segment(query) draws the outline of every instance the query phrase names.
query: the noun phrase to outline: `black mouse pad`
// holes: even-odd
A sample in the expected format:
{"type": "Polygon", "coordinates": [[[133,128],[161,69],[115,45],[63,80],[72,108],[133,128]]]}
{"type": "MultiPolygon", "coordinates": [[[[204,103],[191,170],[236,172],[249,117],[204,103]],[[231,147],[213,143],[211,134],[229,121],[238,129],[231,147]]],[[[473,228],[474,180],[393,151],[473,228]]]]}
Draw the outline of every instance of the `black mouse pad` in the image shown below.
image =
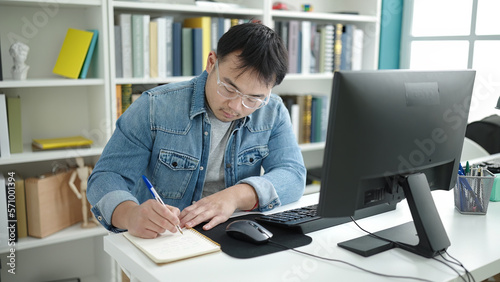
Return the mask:
{"type": "Polygon", "coordinates": [[[226,222],[219,225],[207,231],[202,229],[203,224],[199,224],[195,229],[221,245],[221,250],[225,253],[232,257],[239,258],[252,258],[306,245],[312,242],[312,238],[306,235],[282,228],[261,224],[273,234],[272,241],[287,247],[286,249],[269,243],[260,245],[258,245],[248,242],[235,239],[226,234],[226,226],[236,220],[240,220],[244,219],[249,220],[253,220],[257,217],[262,216],[259,214],[250,214],[238,217],[231,218],[226,222]]]}

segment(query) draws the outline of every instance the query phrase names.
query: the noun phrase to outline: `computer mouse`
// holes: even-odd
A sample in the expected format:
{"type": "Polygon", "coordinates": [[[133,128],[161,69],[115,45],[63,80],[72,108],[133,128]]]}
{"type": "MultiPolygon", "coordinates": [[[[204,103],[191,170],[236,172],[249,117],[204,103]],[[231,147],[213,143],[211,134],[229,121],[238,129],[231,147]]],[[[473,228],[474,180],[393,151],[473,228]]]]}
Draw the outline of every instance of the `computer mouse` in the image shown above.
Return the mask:
{"type": "Polygon", "coordinates": [[[226,233],[230,236],[236,239],[245,241],[256,244],[263,244],[268,242],[273,235],[271,232],[259,224],[253,221],[249,220],[236,220],[229,224],[226,228],[226,233]]]}

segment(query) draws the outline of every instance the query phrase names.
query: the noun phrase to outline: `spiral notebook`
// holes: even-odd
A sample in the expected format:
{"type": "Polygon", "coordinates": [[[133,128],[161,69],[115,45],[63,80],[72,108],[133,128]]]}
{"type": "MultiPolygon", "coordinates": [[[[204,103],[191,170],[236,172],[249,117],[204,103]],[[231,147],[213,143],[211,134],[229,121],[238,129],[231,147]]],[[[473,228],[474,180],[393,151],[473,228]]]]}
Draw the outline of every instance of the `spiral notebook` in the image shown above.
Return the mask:
{"type": "Polygon", "coordinates": [[[167,232],[162,234],[158,237],[153,239],[147,239],[136,237],[126,232],[122,234],[148,256],[152,260],[156,263],[167,263],[180,260],[215,252],[220,251],[220,245],[194,229],[183,229],[184,234],[167,232]]]}

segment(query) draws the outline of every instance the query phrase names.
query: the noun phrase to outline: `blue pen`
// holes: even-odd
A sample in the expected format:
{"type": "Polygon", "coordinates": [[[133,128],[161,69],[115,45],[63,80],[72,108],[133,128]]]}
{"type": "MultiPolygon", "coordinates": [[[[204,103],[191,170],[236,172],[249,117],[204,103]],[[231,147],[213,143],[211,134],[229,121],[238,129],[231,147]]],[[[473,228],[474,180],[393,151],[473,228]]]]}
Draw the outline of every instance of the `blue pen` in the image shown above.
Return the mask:
{"type": "MultiPolygon", "coordinates": [[[[147,187],[155,199],[164,206],[166,206],[165,205],[161,198],[156,191],[151,183],[147,178],[146,176],[142,175],[142,177],[147,187]]],[[[176,225],[176,227],[179,231],[182,235],[183,233],[179,225],[176,225]]]]}

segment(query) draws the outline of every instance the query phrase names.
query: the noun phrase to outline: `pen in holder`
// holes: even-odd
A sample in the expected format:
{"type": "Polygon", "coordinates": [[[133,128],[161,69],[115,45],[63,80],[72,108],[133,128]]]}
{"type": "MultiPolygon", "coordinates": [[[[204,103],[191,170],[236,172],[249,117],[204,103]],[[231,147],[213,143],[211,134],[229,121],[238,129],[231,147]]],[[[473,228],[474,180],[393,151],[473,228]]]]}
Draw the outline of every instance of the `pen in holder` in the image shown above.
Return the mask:
{"type": "Polygon", "coordinates": [[[477,214],[482,215],[486,214],[491,193],[495,177],[492,173],[485,169],[482,169],[480,173],[474,173],[470,176],[458,174],[457,183],[454,189],[454,193],[455,207],[463,214],[477,214]]]}

